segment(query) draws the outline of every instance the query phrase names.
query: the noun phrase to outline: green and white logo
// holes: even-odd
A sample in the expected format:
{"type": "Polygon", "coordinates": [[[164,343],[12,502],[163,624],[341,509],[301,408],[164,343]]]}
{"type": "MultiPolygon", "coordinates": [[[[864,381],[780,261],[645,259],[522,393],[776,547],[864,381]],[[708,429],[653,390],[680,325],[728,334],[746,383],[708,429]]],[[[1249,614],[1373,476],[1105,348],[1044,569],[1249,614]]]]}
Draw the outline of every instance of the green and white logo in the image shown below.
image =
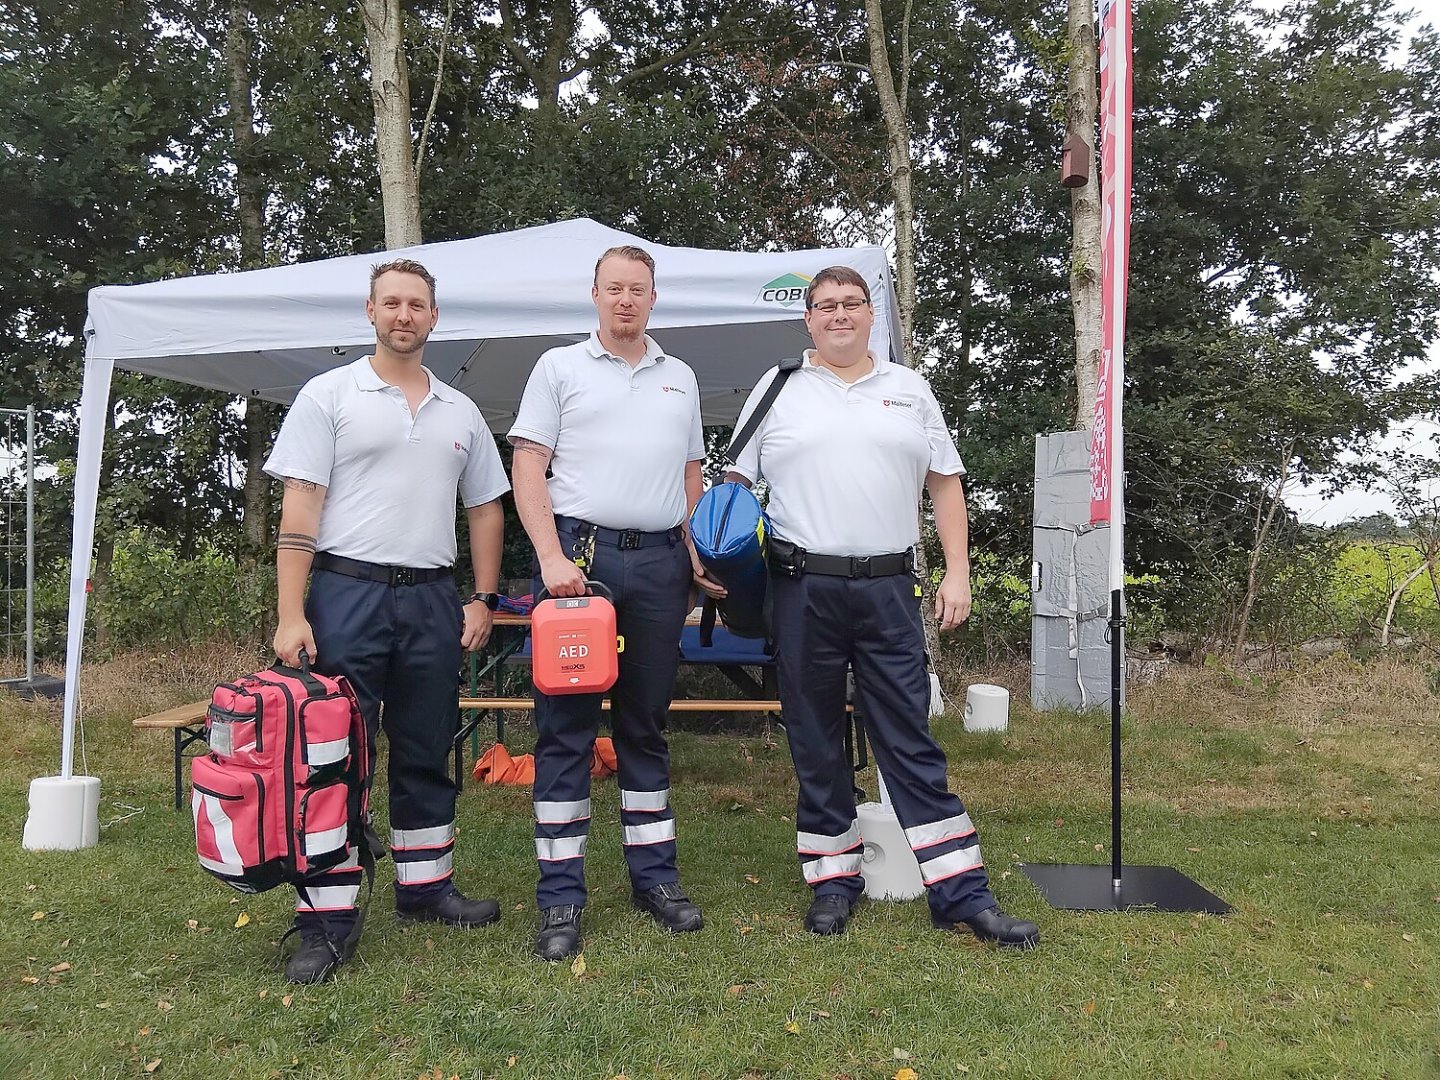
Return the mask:
{"type": "Polygon", "coordinates": [[[772,303],[788,308],[803,303],[811,278],[801,274],[787,273],[765,284],[760,291],[759,302],[772,303]]]}

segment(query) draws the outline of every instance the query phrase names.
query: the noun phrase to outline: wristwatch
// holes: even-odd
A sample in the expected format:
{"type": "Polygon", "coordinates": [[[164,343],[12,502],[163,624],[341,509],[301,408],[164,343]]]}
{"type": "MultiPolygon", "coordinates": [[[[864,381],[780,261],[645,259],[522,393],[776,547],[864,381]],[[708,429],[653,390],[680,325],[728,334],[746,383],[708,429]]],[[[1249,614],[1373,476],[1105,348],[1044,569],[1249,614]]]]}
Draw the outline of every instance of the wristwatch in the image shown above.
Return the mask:
{"type": "Polygon", "coordinates": [[[500,601],[500,595],[495,592],[474,592],[466,603],[480,602],[484,604],[490,611],[494,612],[498,608],[500,601]]]}

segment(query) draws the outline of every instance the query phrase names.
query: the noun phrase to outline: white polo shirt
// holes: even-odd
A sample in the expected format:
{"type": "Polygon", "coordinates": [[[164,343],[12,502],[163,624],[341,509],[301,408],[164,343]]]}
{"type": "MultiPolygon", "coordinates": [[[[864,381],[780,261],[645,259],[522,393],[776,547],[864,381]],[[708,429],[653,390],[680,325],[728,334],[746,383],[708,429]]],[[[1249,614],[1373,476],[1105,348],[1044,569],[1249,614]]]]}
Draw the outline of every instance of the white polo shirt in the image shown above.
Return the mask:
{"type": "Polygon", "coordinates": [[[474,402],[425,370],[431,387],[412,418],[403,390],[383,382],[366,356],[346,366],[327,371],[306,383],[288,411],[264,470],[273,477],[308,480],[327,487],[319,527],[318,550],[368,562],[422,568],[454,565],[456,554],[456,490],[467,508],[494,500],[510,489],[494,440],[474,402]]]}
{"type": "Polygon", "coordinates": [[[593,331],[587,341],[549,350],[541,356],[529,378],[509,438],[530,440],[552,449],[548,490],[554,512],[607,528],[659,531],[679,525],[688,515],[683,480],[686,462],[704,459],[698,382],[685,362],[667,354],[647,335],[645,356],[635,367],[606,351],[593,331]]]}
{"type": "MultiPolygon", "coordinates": [[[[771,486],[767,511],[776,535],[812,553],[854,556],[902,552],[920,541],[919,504],[927,472],[963,476],[963,464],[929,383],[911,368],[876,359],[873,370],[850,385],[813,359],[813,351],[806,351],[804,364],[789,378],[733,469],[753,482],[763,476],[771,486]]],[[[736,424],[739,430],[778,371],[772,368],[754,388],[736,424]]]]}

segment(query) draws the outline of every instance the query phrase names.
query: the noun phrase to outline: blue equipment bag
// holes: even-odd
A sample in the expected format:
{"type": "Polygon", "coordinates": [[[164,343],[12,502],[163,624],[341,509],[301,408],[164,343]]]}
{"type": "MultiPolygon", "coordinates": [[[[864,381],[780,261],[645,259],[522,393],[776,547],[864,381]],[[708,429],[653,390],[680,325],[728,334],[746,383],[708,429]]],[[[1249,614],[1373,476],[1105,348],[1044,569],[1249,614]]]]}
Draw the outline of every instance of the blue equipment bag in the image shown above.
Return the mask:
{"type": "MultiPolygon", "coordinates": [[[[729,482],[713,485],[700,499],[691,517],[690,530],[699,557],[707,575],[727,587],[728,596],[714,603],[726,628],[737,636],[755,638],[767,636],[764,604],[767,588],[767,569],[766,560],[769,522],[757,498],[748,487],[739,483],[729,482]]],[[[702,613],[702,640],[710,635],[704,631],[706,622],[713,626],[713,620],[702,613]]]]}
{"type": "MultiPolygon", "coordinates": [[[[726,587],[728,595],[718,602],[706,597],[702,608],[701,644],[710,646],[717,611],[727,630],[739,637],[763,638],[769,635],[766,599],[768,590],[767,554],[770,524],[755,494],[745,485],[731,482],[715,484],[703,494],[690,518],[690,533],[698,555],[707,575],[726,587]]],[[[803,363],[799,358],[786,358],[779,363],[778,371],[742,430],[735,435],[724,460],[731,465],[755,432],[786,381],[803,363]]]]}

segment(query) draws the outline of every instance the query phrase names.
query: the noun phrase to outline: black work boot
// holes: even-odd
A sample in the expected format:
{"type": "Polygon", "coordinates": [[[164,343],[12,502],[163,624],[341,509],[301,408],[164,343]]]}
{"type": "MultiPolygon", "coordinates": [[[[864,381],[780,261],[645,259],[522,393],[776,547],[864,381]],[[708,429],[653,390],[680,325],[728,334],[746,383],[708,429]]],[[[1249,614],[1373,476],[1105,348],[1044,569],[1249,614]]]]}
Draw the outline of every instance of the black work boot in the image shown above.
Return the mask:
{"type": "Polygon", "coordinates": [[[942,929],[956,929],[962,924],[968,927],[980,941],[993,942],[1003,947],[1031,949],[1038,945],[1040,936],[1038,927],[1035,923],[1010,917],[996,906],[977,913],[966,919],[956,922],[932,918],[932,925],[942,929]]]}
{"type": "Polygon", "coordinates": [[[807,930],[818,935],[837,935],[845,931],[853,904],[849,897],[839,894],[825,894],[814,897],[804,918],[804,925],[807,930]]]}
{"type": "Polygon", "coordinates": [[[538,958],[552,962],[563,960],[579,952],[581,943],[580,926],[582,907],[577,905],[560,905],[542,909],[539,930],[533,952],[538,958]]]}
{"type": "Polygon", "coordinates": [[[703,917],[700,909],[691,901],[677,882],[662,883],[644,891],[632,892],[632,900],[635,907],[650,914],[663,928],[673,933],[691,932],[700,930],[703,926],[703,917]]]}
{"type": "Polygon", "coordinates": [[[340,966],[353,956],[359,937],[359,922],[348,928],[342,937],[328,933],[322,925],[308,921],[298,921],[286,935],[299,933],[300,945],[285,963],[284,974],[288,982],[301,985],[318,984],[328,981],[340,966]]]}
{"type": "Polygon", "coordinates": [[[402,902],[402,892],[397,891],[396,917],[403,921],[423,921],[436,922],[463,929],[468,929],[488,925],[500,920],[499,904],[493,899],[470,900],[452,885],[449,891],[429,896],[417,903],[409,904],[402,902]]]}

